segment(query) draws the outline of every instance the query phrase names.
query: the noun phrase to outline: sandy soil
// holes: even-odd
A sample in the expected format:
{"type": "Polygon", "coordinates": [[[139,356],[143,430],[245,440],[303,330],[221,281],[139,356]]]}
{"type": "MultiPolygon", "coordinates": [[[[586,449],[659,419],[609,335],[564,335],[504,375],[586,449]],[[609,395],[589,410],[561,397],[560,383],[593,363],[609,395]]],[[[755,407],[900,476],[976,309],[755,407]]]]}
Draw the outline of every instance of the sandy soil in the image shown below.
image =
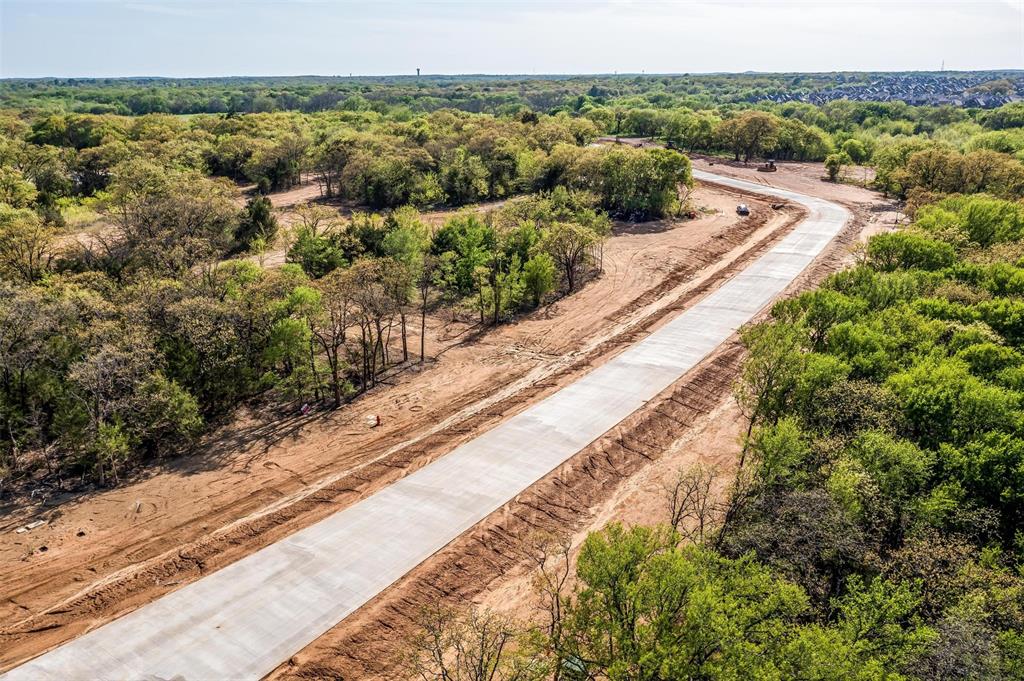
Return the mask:
{"type": "MultiPolygon", "coordinates": [[[[879,193],[851,183],[834,183],[827,181],[822,163],[777,162],[778,172],[768,173],[757,171],[757,163],[743,164],[719,158],[693,154],[691,160],[694,168],[772,186],[793,190],[834,201],[851,209],[874,232],[894,225],[905,218],[896,203],[882,197],[879,193]]],[[[860,183],[862,170],[858,168],[847,172],[850,178],[860,183]]]]}
{"type": "MultiPolygon", "coordinates": [[[[0,564],[7,566],[0,577],[0,666],[9,666],[171,590],[345,506],[432,459],[578,376],[730,273],[780,235],[798,218],[793,209],[775,210],[746,196],[755,214],[741,221],[733,215],[737,195],[708,187],[695,193],[695,201],[712,212],[692,221],[668,221],[638,225],[619,224],[605,250],[605,272],[576,294],[508,325],[482,332],[473,326],[432,318],[427,329],[429,363],[394,371],[383,386],[342,409],[301,418],[294,414],[244,414],[215,433],[194,455],[177,459],[118,489],[77,497],[43,494],[0,515],[0,564]],[[23,534],[13,531],[34,519],[47,522],[23,534]],[[367,418],[380,413],[383,426],[370,429],[367,418]]],[[[415,332],[409,347],[419,348],[415,332]]]]}
{"type": "MultiPolygon", "coordinates": [[[[537,600],[532,587],[533,574],[524,553],[525,544],[540,531],[570,536],[576,548],[587,534],[614,520],[626,523],[655,523],[667,520],[668,508],[664,488],[681,470],[702,462],[718,470],[715,489],[721,494],[734,472],[744,422],[730,390],[743,353],[736,343],[729,343],[622,424],[406,576],[392,587],[281,666],[270,678],[303,679],[337,678],[382,679],[400,678],[394,664],[395,654],[413,625],[410,618],[426,603],[472,604],[528,619],[537,615],[537,600]]],[[[854,245],[868,235],[892,228],[898,214],[896,207],[867,189],[820,182],[821,164],[780,164],[779,171],[763,182],[828,198],[849,206],[856,218],[843,235],[791,288],[792,293],[814,285],[829,273],[849,263],[854,245]]],[[[695,159],[694,166],[742,178],[764,180],[754,168],[732,167],[695,159]]]]}
{"type": "MultiPolygon", "coordinates": [[[[637,475],[669,449],[680,433],[710,422],[723,394],[727,394],[743,353],[737,344],[727,344],[708,360],[577,455],[416,568],[405,577],[270,674],[270,679],[402,679],[394,662],[414,624],[412,618],[428,604],[464,605],[470,603],[509,612],[525,620],[536,613],[525,548],[537,535],[582,535],[605,508],[605,500],[616,494],[617,486],[637,475]]],[[[665,515],[659,508],[658,519],[665,515]]]]}
{"type": "MultiPolygon", "coordinates": [[[[432,318],[428,327],[428,365],[395,371],[385,385],[342,410],[299,418],[291,414],[244,414],[215,434],[195,455],[175,461],[120,489],[72,499],[45,495],[18,509],[0,509],[0,563],[15,567],[0,574],[0,667],[7,667],[175,588],[343,507],[421,465],[578,376],[693,299],[766,246],[794,216],[743,196],[754,209],[754,219],[737,223],[732,212],[738,197],[709,187],[695,193],[696,202],[718,212],[687,223],[619,224],[605,252],[605,273],[579,293],[508,326],[482,333],[472,326],[432,318]],[[47,524],[20,535],[12,530],[38,518],[47,524]],[[371,430],[365,422],[371,414],[383,414],[383,427],[371,430]]],[[[664,482],[695,461],[713,462],[726,479],[737,450],[741,418],[728,390],[742,353],[731,344],[639,413],[294,657],[276,676],[308,678],[393,678],[390,654],[409,625],[408,614],[427,598],[476,603],[528,616],[533,608],[531,576],[522,559],[522,540],[539,527],[581,537],[611,520],[654,523],[665,518],[664,482]]],[[[771,176],[738,165],[694,158],[695,167],[828,197],[854,209],[858,225],[804,281],[804,286],[849,261],[849,244],[856,237],[890,228],[898,214],[875,194],[856,187],[821,182],[821,164],[784,164],[771,176]]],[[[307,185],[271,197],[280,212],[319,195],[316,185],[307,185]]],[[[446,212],[426,216],[443,221],[446,212]]]]}
{"type": "Polygon", "coordinates": [[[104,216],[100,216],[85,224],[72,227],[64,233],[57,236],[53,244],[55,251],[73,250],[79,248],[88,249],[97,247],[116,233],[117,227],[104,216]]]}
{"type": "MultiPolygon", "coordinates": [[[[710,468],[715,476],[711,492],[717,500],[723,496],[733,478],[742,443],[743,417],[721,378],[707,372],[700,378],[690,378],[690,384],[702,381],[722,390],[717,405],[712,397],[705,409],[688,422],[674,423],[671,432],[680,436],[665,447],[663,451],[647,454],[640,468],[606,488],[607,499],[598,498],[578,521],[563,528],[552,528],[553,536],[566,538],[571,544],[570,563],[574,570],[579,548],[587,535],[615,521],[627,525],[646,525],[671,522],[667,488],[674,484],[680,473],[698,465],[710,468]]],[[[535,582],[534,565],[526,560],[511,566],[506,573],[493,581],[472,600],[474,606],[480,609],[509,615],[521,621],[542,623],[535,582]]],[[[572,575],[565,587],[569,591],[576,581],[572,575]]],[[[731,361],[727,366],[735,369],[731,361]]]]}

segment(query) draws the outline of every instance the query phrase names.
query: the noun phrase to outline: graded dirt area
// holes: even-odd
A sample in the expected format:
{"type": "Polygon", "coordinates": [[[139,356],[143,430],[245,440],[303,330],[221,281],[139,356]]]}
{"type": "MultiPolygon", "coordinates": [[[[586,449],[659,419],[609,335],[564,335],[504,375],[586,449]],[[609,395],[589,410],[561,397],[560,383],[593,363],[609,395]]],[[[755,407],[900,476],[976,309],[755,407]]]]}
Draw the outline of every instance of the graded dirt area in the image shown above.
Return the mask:
{"type": "MultiPolygon", "coordinates": [[[[385,384],[340,410],[308,415],[247,413],[220,428],[189,456],[176,459],[117,489],[74,497],[42,491],[28,503],[5,509],[0,526],[0,561],[7,567],[0,576],[0,666],[7,667],[213,570],[351,503],[430,460],[586,371],[738,268],[783,233],[798,217],[797,210],[742,197],[753,209],[752,218],[737,220],[733,210],[740,197],[710,186],[695,192],[694,201],[709,211],[696,220],[617,225],[604,251],[604,272],[577,293],[500,328],[480,330],[471,324],[432,317],[427,329],[429,363],[393,371],[385,384]],[[46,523],[21,534],[14,530],[38,519],[46,523]],[[380,414],[382,426],[371,429],[367,420],[380,414]]],[[[409,347],[419,348],[415,332],[409,347]]]]}
{"type": "MultiPolygon", "coordinates": [[[[616,519],[629,524],[666,522],[668,511],[665,488],[680,471],[701,462],[718,470],[715,489],[722,492],[733,475],[745,423],[730,390],[743,355],[737,343],[729,343],[634,415],[429,560],[280,667],[270,678],[289,679],[400,679],[395,654],[412,628],[415,615],[426,604],[444,602],[454,605],[474,605],[528,619],[538,615],[531,568],[524,547],[538,533],[569,536],[576,548],[587,534],[616,519]]],[[[790,289],[795,292],[819,282],[823,277],[850,262],[854,244],[868,235],[891,228],[899,216],[896,206],[874,193],[860,188],[821,182],[822,164],[779,164],[780,169],[765,182],[839,202],[854,211],[854,221],[835,243],[790,289]]],[[[759,177],[755,168],[733,167],[694,159],[696,168],[747,179],[759,177]]]]}
{"type": "MultiPolygon", "coordinates": [[[[602,499],[590,506],[578,522],[563,531],[576,550],[586,535],[615,520],[627,525],[669,522],[668,487],[675,482],[680,472],[699,465],[712,469],[716,476],[713,490],[723,495],[735,473],[746,421],[730,391],[723,391],[716,404],[704,411],[686,427],[673,429],[677,438],[632,475],[624,477],[602,499]]],[[[821,164],[781,163],[777,173],[760,173],[753,164],[746,166],[713,158],[691,158],[695,168],[819,196],[839,203],[854,211],[855,222],[844,243],[837,245],[827,259],[801,283],[805,287],[852,259],[852,242],[865,240],[874,234],[893,229],[903,218],[898,206],[875,192],[851,185],[838,185],[823,181],[824,171],[821,164]]],[[[523,618],[536,614],[536,596],[533,586],[534,576],[529,564],[519,563],[493,582],[473,600],[478,607],[523,618]]]]}
{"type": "MultiPolygon", "coordinates": [[[[827,181],[823,164],[807,162],[776,162],[778,170],[774,172],[760,172],[756,162],[745,164],[722,158],[693,154],[690,159],[694,168],[726,176],[791,190],[833,201],[850,209],[864,226],[862,238],[886,229],[890,229],[905,218],[897,203],[872,190],[851,183],[834,183],[827,181]]],[[[862,170],[851,170],[847,176],[860,180],[862,170]]]]}

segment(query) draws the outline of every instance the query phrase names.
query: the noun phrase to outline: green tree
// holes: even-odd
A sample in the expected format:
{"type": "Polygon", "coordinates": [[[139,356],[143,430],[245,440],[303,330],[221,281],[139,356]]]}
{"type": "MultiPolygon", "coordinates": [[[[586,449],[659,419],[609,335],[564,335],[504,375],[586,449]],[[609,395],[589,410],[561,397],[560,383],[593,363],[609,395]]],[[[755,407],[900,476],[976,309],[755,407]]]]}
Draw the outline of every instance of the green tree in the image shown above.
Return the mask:
{"type": "Polygon", "coordinates": [[[846,594],[834,603],[839,614],[838,628],[842,635],[852,642],[860,653],[880,661],[888,667],[898,669],[914,658],[935,635],[933,630],[923,625],[917,612],[921,600],[913,585],[891,582],[877,578],[866,583],[860,577],[852,577],[846,594]]]}
{"type": "Polygon", "coordinates": [[[303,271],[312,278],[318,279],[338,268],[345,267],[349,262],[346,256],[342,237],[336,230],[321,234],[303,226],[298,231],[294,242],[289,249],[286,256],[287,262],[299,264],[303,271]]]}
{"type": "Polygon", "coordinates": [[[742,152],[744,162],[748,162],[751,158],[775,149],[780,126],[779,119],[770,113],[756,111],[747,111],[724,121],[719,125],[716,133],[721,145],[734,153],[735,160],[739,161],[742,152]]]}
{"type": "Polygon", "coordinates": [[[906,269],[917,268],[928,270],[938,270],[952,265],[955,258],[955,250],[950,244],[921,234],[907,231],[902,231],[878,235],[870,240],[867,250],[868,262],[877,269],[884,271],[890,271],[900,268],[906,269]]]}
{"type": "Polygon", "coordinates": [[[570,166],[567,179],[570,187],[595,192],[600,197],[601,207],[616,217],[640,221],[671,215],[679,206],[679,188],[692,185],[692,174],[689,159],[676,151],[665,149],[636,149],[628,147],[624,148],[591,148],[570,166]]]}
{"type": "Polygon", "coordinates": [[[456,205],[478,202],[488,197],[489,191],[489,174],[487,168],[479,157],[469,153],[465,148],[458,148],[442,164],[439,173],[439,180],[449,203],[456,205]]]}
{"type": "Polygon", "coordinates": [[[261,239],[267,244],[272,243],[276,237],[278,228],[277,220],[273,213],[273,206],[268,198],[260,196],[256,196],[249,199],[240,217],[238,225],[234,233],[236,247],[240,250],[245,250],[251,247],[255,240],[261,239]]]}
{"type": "Polygon", "coordinates": [[[429,291],[423,288],[425,282],[431,281],[433,275],[423,270],[430,269],[431,265],[425,261],[430,244],[430,231],[427,225],[420,220],[418,212],[410,208],[403,208],[389,215],[389,229],[382,242],[381,248],[386,255],[402,266],[394,270],[393,288],[400,316],[403,361],[408,361],[407,330],[406,309],[411,305],[414,289],[419,291],[424,298],[421,302],[421,360],[424,352],[425,314],[429,291]]]}
{"type": "Polygon", "coordinates": [[[5,204],[14,208],[26,208],[32,205],[37,197],[36,186],[23,175],[19,170],[9,167],[0,165],[0,204],[5,204]]]}
{"type": "MultiPolygon", "coordinates": [[[[747,439],[755,426],[761,423],[771,423],[786,413],[794,394],[803,360],[799,351],[805,338],[803,330],[791,324],[775,323],[747,327],[741,330],[740,336],[749,353],[736,388],[736,397],[748,420],[747,439]]],[[[740,466],[744,462],[741,456],[740,466]]]]}
{"type": "Polygon", "coordinates": [[[868,158],[867,148],[860,139],[850,138],[843,143],[840,150],[850,159],[852,163],[859,164],[865,162],[868,158]]]}
{"type": "Polygon", "coordinates": [[[10,209],[0,204],[0,274],[10,279],[26,282],[35,282],[48,272],[55,254],[55,230],[41,221],[35,213],[27,209],[10,209]]]}
{"type": "Polygon", "coordinates": [[[555,263],[550,254],[543,252],[536,255],[526,262],[523,268],[523,275],[524,283],[531,296],[534,306],[538,306],[546,294],[553,290],[555,284],[556,272],[555,263]]]}
{"type": "Polygon", "coordinates": [[[850,163],[850,159],[845,152],[829,154],[825,159],[825,168],[827,172],[829,180],[833,182],[838,182],[842,168],[850,163]]]}
{"type": "Polygon", "coordinates": [[[230,244],[237,222],[239,213],[234,204],[230,187],[223,181],[210,181],[191,171],[166,170],[148,161],[133,160],[119,166],[109,194],[108,204],[117,228],[116,238],[103,242],[107,256],[115,260],[115,268],[144,267],[175,273],[187,270],[202,262],[223,254],[230,244]]]}
{"type": "Polygon", "coordinates": [[[345,352],[349,331],[356,323],[352,307],[351,277],[346,276],[344,270],[334,269],[316,282],[316,288],[319,293],[318,305],[308,307],[308,321],[313,339],[325,356],[330,377],[330,387],[335,407],[340,406],[350,389],[347,379],[347,364],[345,352]]]}
{"type": "Polygon", "coordinates": [[[801,589],[778,579],[750,558],[728,560],[704,548],[676,546],[677,538],[669,528],[624,527],[614,524],[588,537],[579,552],[577,575],[581,585],[567,615],[566,658],[583,661],[589,678],[632,679],[689,678],[756,678],[761,670],[771,670],[773,652],[789,635],[794,620],[808,605],[801,589]]]}
{"type": "Polygon", "coordinates": [[[559,222],[554,224],[544,238],[542,246],[561,270],[569,293],[575,290],[580,275],[585,267],[592,259],[591,248],[600,241],[598,235],[592,230],[584,226],[572,223],[559,222]]]}

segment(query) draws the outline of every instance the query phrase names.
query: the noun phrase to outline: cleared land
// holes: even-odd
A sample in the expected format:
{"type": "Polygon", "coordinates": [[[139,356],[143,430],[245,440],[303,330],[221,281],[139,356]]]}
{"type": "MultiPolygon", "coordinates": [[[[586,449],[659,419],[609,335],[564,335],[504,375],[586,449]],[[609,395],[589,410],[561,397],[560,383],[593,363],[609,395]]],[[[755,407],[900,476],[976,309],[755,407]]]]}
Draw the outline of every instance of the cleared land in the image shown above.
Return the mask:
{"type": "MultiPolygon", "coordinates": [[[[534,565],[527,548],[537,535],[567,535],[573,540],[572,560],[584,536],[615,519],[629,524],[665,522],[668,514],[665,486],[675,480],[679,470],[700,463],[718,468],[717,490],[723,490],[734,470],[745,424],[730,390],[744,353],[733,338],[693,370],[591,445],[518,497],[516,501],[472,529],[273,672],[272,679],[306,679],[335,678],[392,679],[400,677],[395,665],[404,637],[413,630],[416,614],[423,607],[441,602],[460,607],[468,603],[528,620],[542,615],[534,584],[534,565]]],[[[789,289],[793,292],[812,285],[851,260],[853,245],[871,234],[892,228],[899,215],[894,205],[876,193],[861,188],[822,182],[822,164],[786,163],[766,180],[773,185],[822,196],[851,210],[855,219],[833,244],[789,289]]],[[[713,172],[758,181],[766,177],[751,167],[724,165],[714,158],[713,172]]],[[[707,161],[695,160],[695,168],[709,168],[707,161]]]]}
{"type": "Polygon", "coordinates": [[[109,651],[102,669],[193,676],[241,671],[248,676],[265,674],[268,662],[282,657],[300,642],[322,632],[325,622],[336,621],[458,534],[660,392],[719,345],[797,277],[841,230],[849,213],[836,205],[773,189],[769,193],[805,204],[812,212],[793,233],[713,293],[639,343],[565,389],[449,455],[361,503],[77,642],[22,669],[17,673],[81,674],[82,646],[109,651]],[[393,541],[376,544],[375,534],[388,525],[398,532],[393,541]],[[345,559],[350,547],[368,542],[375,546],[345,559]],[[426,502],[437,510],[423,518],[415,510],[426,502]],[[496,470],[491,479],[473,473],[474,467],[496,470]],[[254,618],[268,618],[266,627],[254,626],[254,618]],[[340,588],[345,598],[328,598],[340,588]],[[265,600],[278,595],[271,608],[265,600]],[[118,644],[135,639],[136,646],[118,644]]]}
{"type": "Polygon", "coordinates": [[[346,506],[433,459],[568,382],[626,344],[756,251],[764,240],[780,235],[797,214],[790,208],[777,211],[758,201],[753,219],[738,221],[733,213],[737,197],[714,187],[697,191],[696,202],[711,211],[696,220],[616,226],[616,235],[605,248],[605,273],[580,292],[513,324],[482,333],[470,324],[435,318],[428,321],[428,356],[438,358],[421,372],[412,367],[392,375],[385,385],[342,410],[310,416],[253,413],[222,428],[192,456],[172,461],[149,477],[117,489],[77,498],[53,493],[37,496],[31,505],[7,512],[0,537],[0,561],[17,567],[0,576],[3,663],[8,666],[134,608],[346,506]],[[34,518],[49,521],[27,533],[12,532],[34,518]],[[370,430],[365,421],[370,414],[382,414],[382,427],[370,430]]]}

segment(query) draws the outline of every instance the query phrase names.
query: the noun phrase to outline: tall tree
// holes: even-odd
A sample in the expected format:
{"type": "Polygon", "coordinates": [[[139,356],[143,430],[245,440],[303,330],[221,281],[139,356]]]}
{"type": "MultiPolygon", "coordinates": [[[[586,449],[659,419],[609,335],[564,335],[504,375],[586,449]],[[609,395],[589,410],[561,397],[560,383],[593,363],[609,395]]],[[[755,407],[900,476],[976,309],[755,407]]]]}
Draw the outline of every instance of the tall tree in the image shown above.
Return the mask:
{"type": "Polygon", "coordinates": [[[0,275],[26,282],[38,281],[49,269],[54,256],[55,229],[41,221],[35,212],[25,209],[20,210],[7,208],[0,204],[0,275]]]}
{"type": "Polygon", "coordinates": [[[600,240],[592,229],[573,223],[558,222],[553,225],[543,241],[543,248],[550,254],[561,270],[570,293],[575,290],[580,274],[590,258],[590,248],[600,240]]]}
{"type": "Polygon", "coordinates": [[[355,316],[352,311],[352,293],[353,277],[347,275],[344,270],[335,269],[316,282],[316,286],[321,295],[321,303],[317,312],[310,322],[313,337],[325,355],[331,376],[331,388],[335,407],[340,406],[344,396],[346,365],[344,352],[348,338],[348,331],[355,323],[355,316]]]}

